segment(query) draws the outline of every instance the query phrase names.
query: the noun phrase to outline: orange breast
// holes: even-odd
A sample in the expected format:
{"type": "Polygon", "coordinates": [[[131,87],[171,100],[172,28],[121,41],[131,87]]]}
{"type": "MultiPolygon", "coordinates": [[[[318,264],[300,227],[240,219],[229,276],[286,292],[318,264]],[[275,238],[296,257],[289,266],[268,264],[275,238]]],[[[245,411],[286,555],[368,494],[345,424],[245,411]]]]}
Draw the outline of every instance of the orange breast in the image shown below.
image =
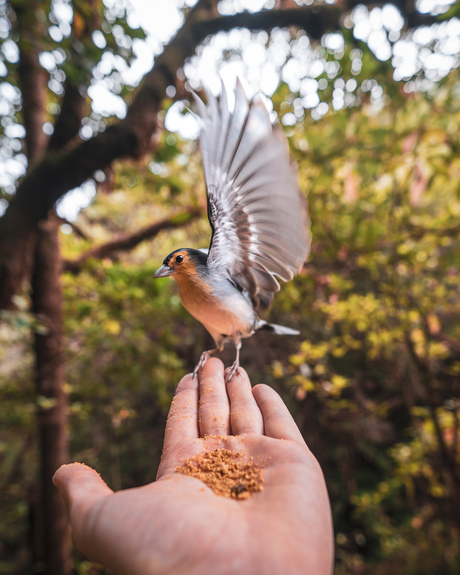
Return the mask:
{"type": "Polygon", "coordinates": [[[193,278],[176,277],[179,289],[179,293],[182,303],[189,313],[204,325],[214,338],[219,334],[248,336],[253,330],[254,318],[254,312],[251,305],[238,290],[229,285],[228,293],[222,293],[217,297],[215,291],[198,277],[193,278]]]}

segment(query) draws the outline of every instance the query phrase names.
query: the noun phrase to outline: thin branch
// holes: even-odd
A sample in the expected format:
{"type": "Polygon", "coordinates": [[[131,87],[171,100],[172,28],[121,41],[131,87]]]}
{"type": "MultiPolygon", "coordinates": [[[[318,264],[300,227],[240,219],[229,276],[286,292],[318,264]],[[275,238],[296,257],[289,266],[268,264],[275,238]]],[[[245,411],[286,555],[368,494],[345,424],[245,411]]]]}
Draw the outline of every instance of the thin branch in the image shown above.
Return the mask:
{"type": "Polygon", "coordinates": [[[73,222],[61,217],[58,217],[59,222],[62,224],[69,225],[78,237],[86,241],[90,240],[89,239],[88,235],[82,230],[82,228],[73,222]]]}
{"type": "Polygon", "coordinates": [[[443,343],[447,346],[454,352],[460,354],[460,342],[456,339],[450,337],[446,334],[442,332],[437,333],[430,333],[431,338],[443,343]]]}
{"type": "Polygon", "coordinates": [[[452,454],[449,450],[444,437],[436,410],[438,406],[434,396],[434,377],[428,362],[421,359],[417,353],[411,337],[409,333],[405,332],[404,337],[405,337],[406,347],[417,369],[420,379],[423,383],[427,393],[428,405],[433,423],[441,457],[448,472],[454,486],[457,480],[457,473],[456,462],[452,460],[452,454]]]}
{"type": "Polygon", "coordinates": [[[91,259],[113,258],[115,253],[132,249],[145,240],[151,239],[163,230],[181,227],[189,223],[201,215],[201,210],[195,207],[191,207],[172,216],[154,223],[141,229],[134,233],[124,234],[117,237],[104,244],[91,248],[81,254],[76,260],[64,260],[64,270],[74,274],[79,273],[86,262],[91,259]]]}
{"type": "Polygon", "coordinates": [[[454,421],[453,430],[453,442],[452,449],[453,459],[455,463],[457,460],[458,449],[459,437],[459,424],[458,407],[458,400],[455,404],[453,411],[453,417],[454,421]]]}
{"type": "Polygon", "coordinates": [[[8,494],[13,485],[16,487],[20,482],[23,477],[24,472],[23,465],[26,458],[26,454],[35,438],[35,434],[33,430],[30,430],[25,436],[21,446],[16,452],[9,467],[6,471],[6,477],[0,484],[0,492],[8,494]]]}
{"type": "Polygon", "coordinates": [[[460,233],[460,224],[453,225],[449,227],[439,228],[431,228],[412,224],[408,223],[411,230],[411,234],[414,239],[419,239],[428,234],[432,234],[436,236],[443,237],[451,237],[460,233]]]}

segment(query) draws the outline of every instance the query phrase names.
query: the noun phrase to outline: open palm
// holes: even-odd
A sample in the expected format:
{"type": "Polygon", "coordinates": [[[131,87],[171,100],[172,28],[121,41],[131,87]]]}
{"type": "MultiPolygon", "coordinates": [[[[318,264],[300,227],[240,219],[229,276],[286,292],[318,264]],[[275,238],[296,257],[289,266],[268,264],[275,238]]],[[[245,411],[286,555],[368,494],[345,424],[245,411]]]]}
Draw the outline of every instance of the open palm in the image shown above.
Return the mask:
{"type": "Polygon", "coordinates": [[[65,465],[56,472],[55,481],[69,510],[75,544],[84,555],[120,575],[187,574],[214,575],[238,573],[248,574],[329,574],[332,569],[333,544],[329,502],[321,469],[306,445],[295,423],[278,394],[268,386],[259,385],[252,389],[248,378],[243,370],[225,386],[223,364],[218,359],[210,359],[200,371],[198,379],[188,375],[181,380],[172,403],[166,428],[164,449],[156,481],[143,487],[113,493],[94,470],[81,464],[65,465]],[[176,473],[176,469],[186,458],[218,447],[241,453],[263,463],[264,486],[262,491],[243,501],[217,496],[198,479],[176,473]]]}

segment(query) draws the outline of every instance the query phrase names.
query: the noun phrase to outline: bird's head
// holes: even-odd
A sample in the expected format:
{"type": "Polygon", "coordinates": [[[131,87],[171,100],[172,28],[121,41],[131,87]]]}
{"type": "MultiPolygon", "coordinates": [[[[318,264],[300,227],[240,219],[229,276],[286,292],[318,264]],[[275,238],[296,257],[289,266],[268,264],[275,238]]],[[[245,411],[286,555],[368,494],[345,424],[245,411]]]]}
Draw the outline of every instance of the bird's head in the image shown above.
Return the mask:
{"type": "Polygon", "coordinates": [[[176,280],[182,277],[191,277],[205,273],[206,269],[207,255],[203,252],[204,251],[186,248],[182,248],[172,252],[164,259],[163,264],[154,275],[155,278],[174,276],[176,280]]]}

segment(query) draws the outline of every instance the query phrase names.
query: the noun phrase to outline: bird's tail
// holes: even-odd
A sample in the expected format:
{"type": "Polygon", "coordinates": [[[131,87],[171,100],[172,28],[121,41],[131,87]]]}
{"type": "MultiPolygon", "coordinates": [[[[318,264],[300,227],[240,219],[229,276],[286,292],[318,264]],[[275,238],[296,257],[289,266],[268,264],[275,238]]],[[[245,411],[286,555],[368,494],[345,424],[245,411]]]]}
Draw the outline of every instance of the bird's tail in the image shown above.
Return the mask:
{"type": "Polygon", "coordinates": [[[298,335],[301,333],[298,331],[281,325],[273,324],[268,323],[263,320],[259,320],[259,322],[256,329],[257,331],[261,330],[273,332],[280,335],[298,335]]]}

